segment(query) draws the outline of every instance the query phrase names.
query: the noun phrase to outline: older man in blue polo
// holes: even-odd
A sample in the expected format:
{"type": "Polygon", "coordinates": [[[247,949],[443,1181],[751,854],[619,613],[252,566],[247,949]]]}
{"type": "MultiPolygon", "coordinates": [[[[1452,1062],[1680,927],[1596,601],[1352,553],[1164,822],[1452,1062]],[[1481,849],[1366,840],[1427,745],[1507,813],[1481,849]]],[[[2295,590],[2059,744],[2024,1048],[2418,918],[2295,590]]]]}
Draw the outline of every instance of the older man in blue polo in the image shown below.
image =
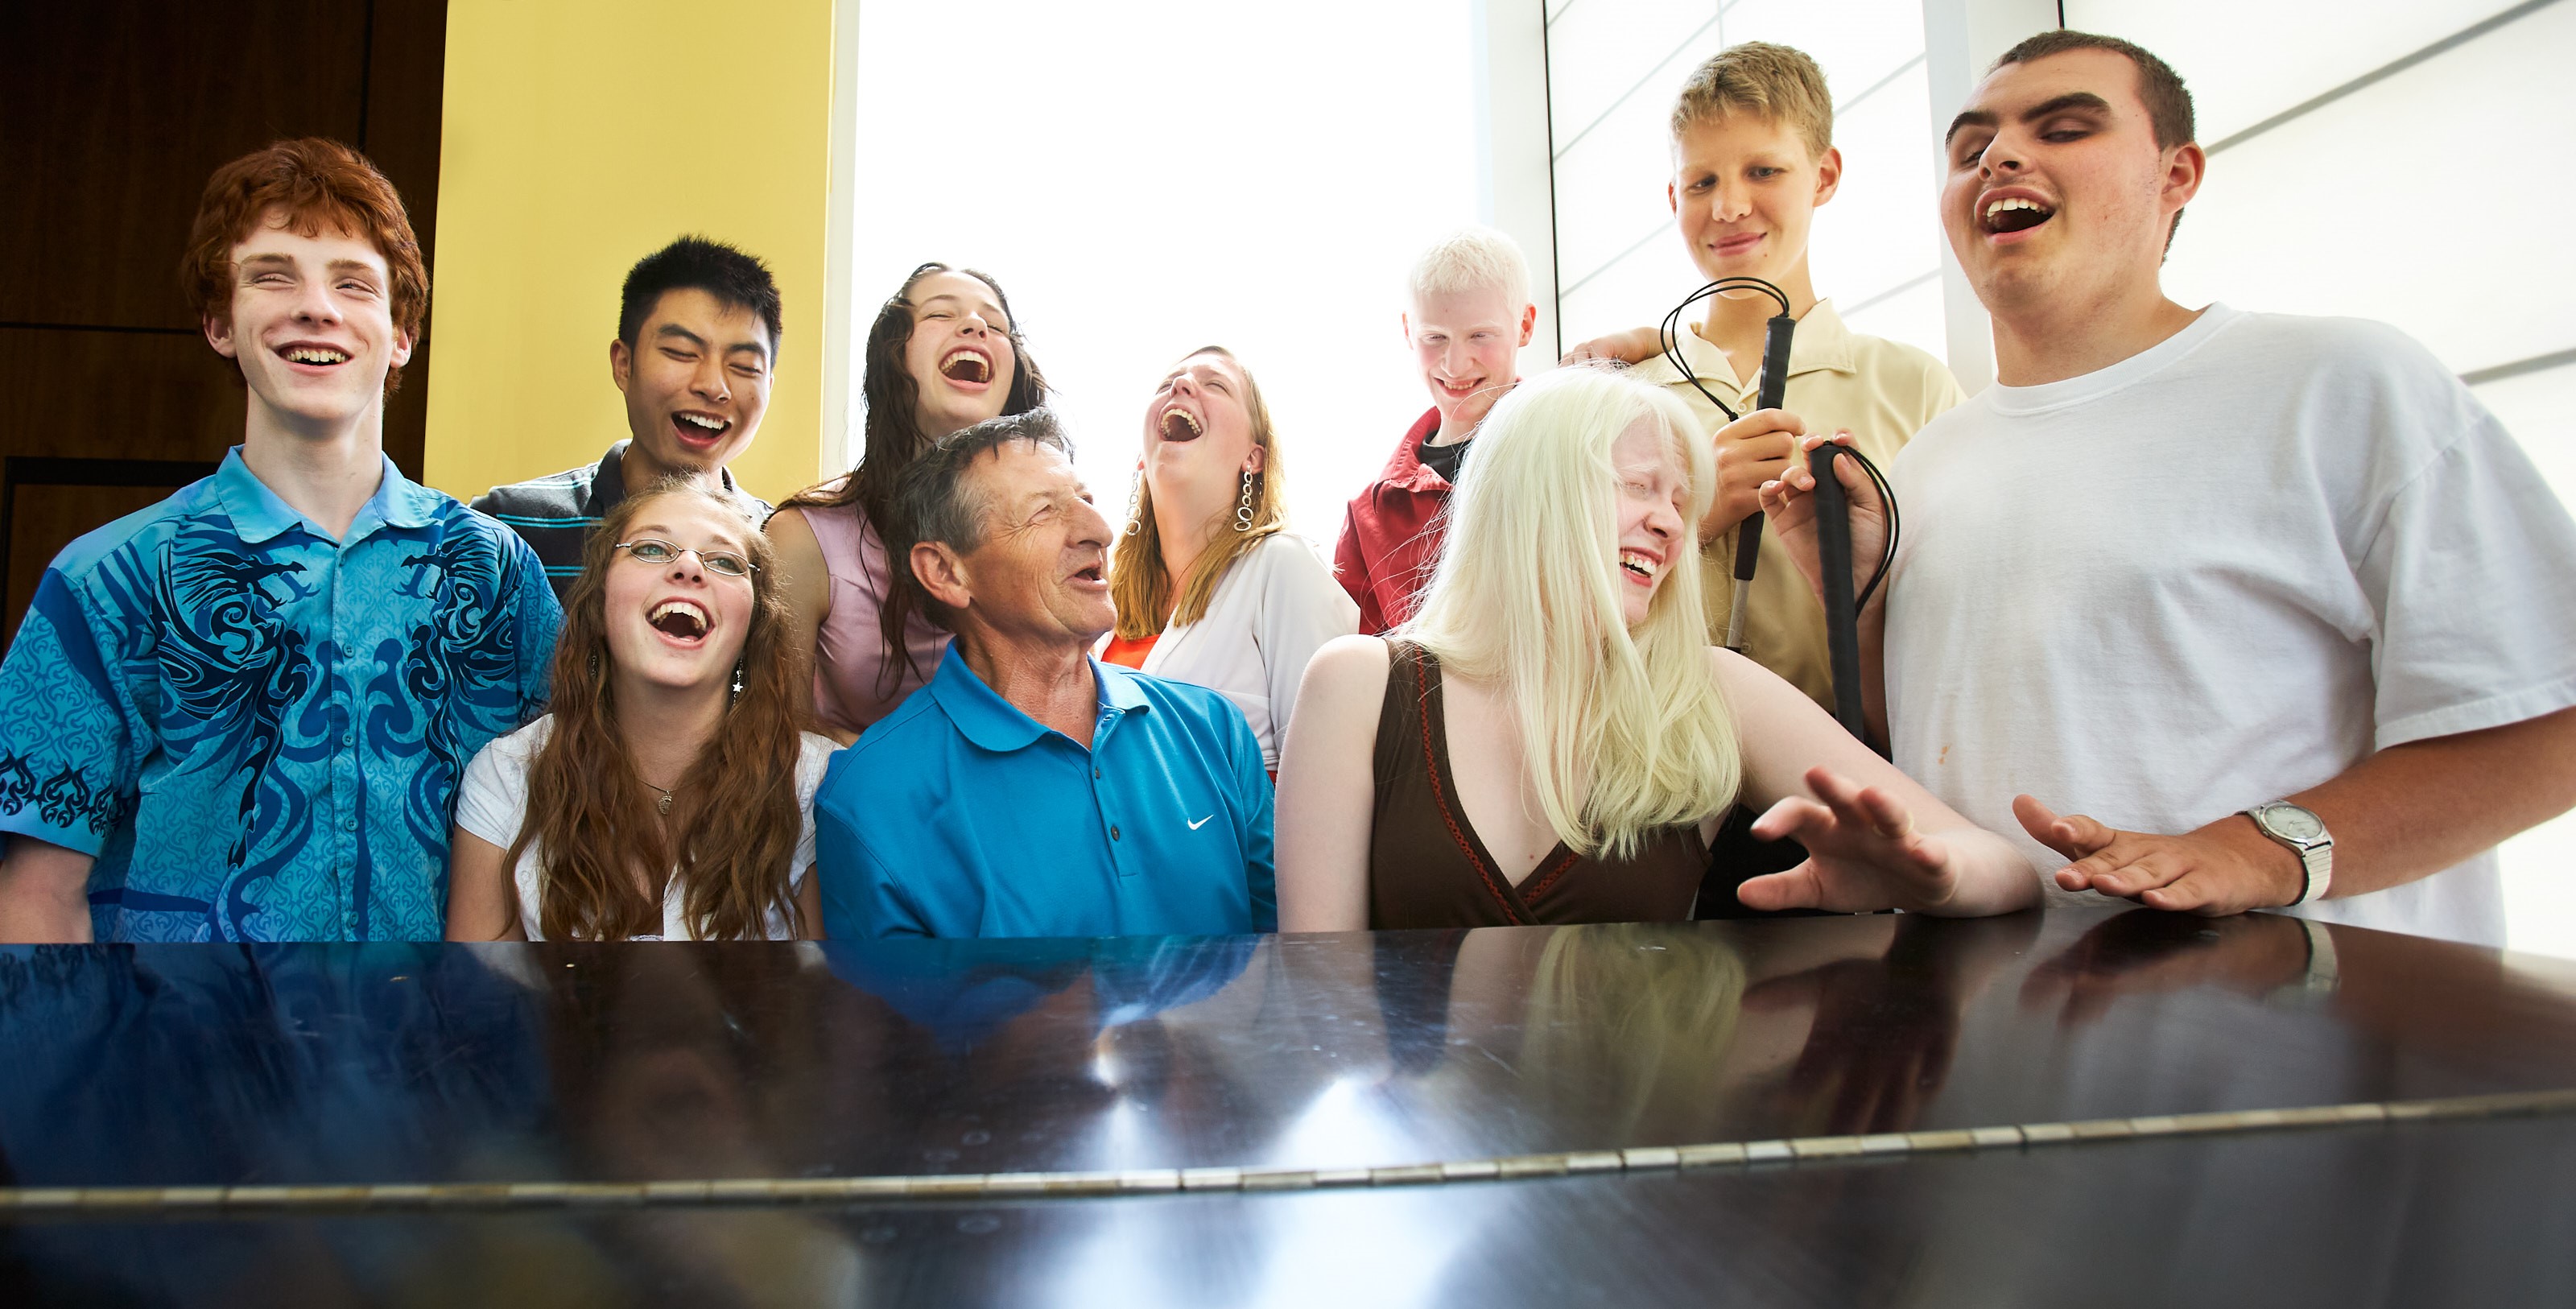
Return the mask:
{"type": "Polygon", "coordinates": [[[1153,934],[1237,934],[1275,929],[1271,788],[1258,742],[1237,710],[1219,693],[1102,664],[1089,651],[1115,621],[1105,573],[1114,530],[1090,501],[1055,419],[1043,409],[977,424],[937,441],[902,476],[887,537],[895,576],[954,637],[930,682],[833,759],[814,806],[825,925],[830,937],[1086,937],[1153,934]]]}

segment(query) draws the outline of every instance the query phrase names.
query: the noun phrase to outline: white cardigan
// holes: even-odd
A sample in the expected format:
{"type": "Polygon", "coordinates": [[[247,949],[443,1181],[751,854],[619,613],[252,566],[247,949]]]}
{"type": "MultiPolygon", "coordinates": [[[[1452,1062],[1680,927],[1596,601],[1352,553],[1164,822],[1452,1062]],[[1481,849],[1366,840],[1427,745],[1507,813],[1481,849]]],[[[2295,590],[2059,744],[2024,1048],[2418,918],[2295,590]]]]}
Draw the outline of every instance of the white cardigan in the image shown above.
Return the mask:
{"type": "Polygon", "coordinates": [[[1270,536],[1236,559],[1215,587],[1205,614],[1197,623],[1167,626],[1145,659],[1141,672],[1216,690],[1240,709],[1261,745],[1265,767],[1276,772],[1279,752],[1306,664],[1324,642],[1357,632],[1360,612],[1309,540],[1284,532],[1270,536]]]}

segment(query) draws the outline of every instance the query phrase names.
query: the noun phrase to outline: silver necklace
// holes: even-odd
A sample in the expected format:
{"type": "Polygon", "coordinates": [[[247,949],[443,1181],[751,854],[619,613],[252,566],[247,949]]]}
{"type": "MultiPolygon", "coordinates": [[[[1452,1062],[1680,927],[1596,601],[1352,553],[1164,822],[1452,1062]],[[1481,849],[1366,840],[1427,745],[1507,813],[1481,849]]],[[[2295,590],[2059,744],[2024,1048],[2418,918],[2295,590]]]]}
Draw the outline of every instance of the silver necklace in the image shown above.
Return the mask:
{"type": "Polygon", "coordinates": [[[674,800],[674,793],[670,790],[658,787],[649,782],[645,782],[648,788],[656,790],[661,796],[656,809],[660,814],[667,815],[671,810],[674,800]]]}

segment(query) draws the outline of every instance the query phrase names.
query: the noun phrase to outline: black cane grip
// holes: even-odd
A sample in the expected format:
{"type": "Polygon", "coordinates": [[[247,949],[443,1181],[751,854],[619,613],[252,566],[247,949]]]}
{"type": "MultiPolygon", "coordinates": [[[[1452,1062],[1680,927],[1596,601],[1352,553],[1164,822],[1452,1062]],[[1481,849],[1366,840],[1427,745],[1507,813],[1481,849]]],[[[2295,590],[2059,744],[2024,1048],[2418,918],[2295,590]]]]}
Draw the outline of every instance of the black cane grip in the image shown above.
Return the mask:
{"type": "MultiPolygon", "coordinates": [[[[1796,321],[1786,313],[1774,316],[1767,321],[1764,353],[1758,392],[1758,408],[1777,409],[1784,404],[1790,352],[1796,321]]],[[[1746,518],[1740,528],[1733,568],[1733,578],[1739,582],[1750,582],[1757,572],[1764,516],[1758,511],[1746,518]]]]}
{"type": "Polygon", "coordinates": [[[1833,468],[1840,446],[1829,441],[1809,453],[1810,468],[1816,483],[1814,495],[1822,595],[1829,659],[1835,695],[1835,716],[1858,740],[1869,741],[1860,691],[1860,664],[1849,499],[1833,468]]]}
{"type": "Polygon", "coordinates": [[[1771,317],[1768,321],[1758,395],[1758,408],[1777,409],[1785,404],[1785,387],[1789,371],[1792,337],[1797,322],[1785,313],[1771,317]]]}

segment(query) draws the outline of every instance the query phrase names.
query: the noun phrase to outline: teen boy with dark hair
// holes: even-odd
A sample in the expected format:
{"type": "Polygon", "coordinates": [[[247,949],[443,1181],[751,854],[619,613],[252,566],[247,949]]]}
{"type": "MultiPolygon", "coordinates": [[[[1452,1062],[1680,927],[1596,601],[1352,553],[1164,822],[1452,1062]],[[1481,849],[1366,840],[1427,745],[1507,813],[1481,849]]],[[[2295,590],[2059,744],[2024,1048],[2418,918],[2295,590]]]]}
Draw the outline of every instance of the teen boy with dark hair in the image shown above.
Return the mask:
{"type": "Polygon", "coordinates": [[[618,336],[608,347],[613,381],[623,395],[630,437],[611,446],[598,463],[490,490],[473,505],[512,527],[534,547],[559,598],[580,574],[588,531],[626,495],[674,476],[712,482],[734,497],[754,522],[764,521],[771,507],[737,488],[725,466],[749,447],[764,415],[781,327],[781,296],[762,261],[728,244],[686,235],[637,262],[624,281],[618,336]]]}
{"type": "MultiPolygon", "coordinates": [[[[1903,554],[1861,621],[1867,691],[1900,766],[1970,818],[2006,832],[2016,818],[2061,893],[2094,892],[2205,915],[2290,905],[2301,916],[2501,946],[2506,926],[2494,846],[2576,800],[2576,527],[2496,418],[2425,348],[2381,323],[2181,307],[2159,285],[2165,246],[2208,171],[2182,82],[2160,58],[2118,39],[2052,30],[2007,51],[1949,126],[1940,213],[1953,251],[1993,321],[1999,383],[1929,425],[1889,471],[1905,521],[1903,554]]],[[[1810,479],[1800,464],[1764,495],[1791,558],[1815,568],[1810,479]]],[[[1878,497],[1844,460],[1858,555],[1873,555],[1878,497]]]]}
{"type": "MultiPolygon", "coordinates": [[[[1815,211],[1835,195],[1845,164],[1832,139],[1833,104],[1823,73],[1808,55],[1787,46],[1752,41],[1727,48],[1696,69],[1677,96],[1668,122],[1674,171],[1667,188],[1677,227],[1702,277],[1756,276],[1780,286],[1796,319],[1783,412],[1756,409],[1767,320],[1780,311],[1777,302],[1754,292],[1708,299],[1703,320],[1682,325],[1677,345],[1688,371],[1677,370],[1662,356],[1655,327],[1641,328],[1584,344],[1572,356],[1618,357],[1639,365],[1639,377],[1669,386],[1699,416],[1714,441],[1719,486],[1710,511],[1698,526],[1710,641],[1723,641],[1729,627],[1737,527],[1759,509],[1758,488],[1786,468],[1798,432],[1849,430],[1859,449],[1884,468],[1922,425],[1963,399],[1960,387],[1941,363],[1919,349],[1849,330],[1815,289],[1808,258],[1815,211]],[[1702,387],[1742,416],[1729,421],[1702,387]]],[[[1746,654],[1829,708],[1834,702],[1822,607],[1793,567],[1760,566],[1748,595],[1746,654]]]]}
{"type": "Polygon", "coordinates": [[[334,141],[284,141],[217,169],[195,218],[182,274],[209,344],[239,366],[248,392],[244,438],[214,475],[75,541],[51,562],[0,675],[0,941],[440,939],[452,800],[463,767],[483,745],[540,710],[560,611],[528,546],[488,518],[406,479],[381,452],[383,401],[412,351],[427,307],[428,280],[399,196],[363,157],[334,141]]]}

